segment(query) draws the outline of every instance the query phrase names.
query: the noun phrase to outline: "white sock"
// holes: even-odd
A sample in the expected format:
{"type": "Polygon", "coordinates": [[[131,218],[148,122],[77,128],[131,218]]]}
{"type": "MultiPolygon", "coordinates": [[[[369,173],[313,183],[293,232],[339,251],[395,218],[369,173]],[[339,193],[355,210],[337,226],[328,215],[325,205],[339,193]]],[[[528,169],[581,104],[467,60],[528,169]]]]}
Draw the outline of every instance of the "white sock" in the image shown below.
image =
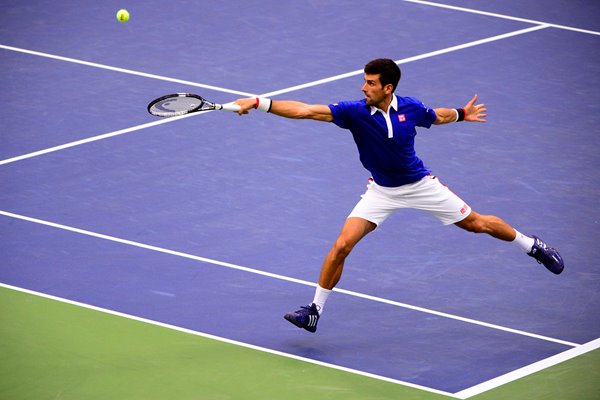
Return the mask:
{"type": "Polygon", "coordinates": [[[318,285],[316,289],[314,298],[313,303],[316,304],[319,315],[321,315],[323,311],[323,309],[328,297],[332,290],[325,289],[318,285]]]}
{"type": "Polygon", "coordinates": [[[531,251],[534,243],[534,239],[523,234],[515,230],[516,234],[516,237],[513,242],[514,243],[527,253],[531,251]]]}

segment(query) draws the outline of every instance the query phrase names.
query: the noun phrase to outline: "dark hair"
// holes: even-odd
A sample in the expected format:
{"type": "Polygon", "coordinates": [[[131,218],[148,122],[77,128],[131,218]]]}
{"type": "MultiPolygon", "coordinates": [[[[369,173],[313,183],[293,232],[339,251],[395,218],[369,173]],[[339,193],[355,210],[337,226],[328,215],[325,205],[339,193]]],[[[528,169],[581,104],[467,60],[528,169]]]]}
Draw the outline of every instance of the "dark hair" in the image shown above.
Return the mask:
{"type": "Polygon", "coordinates": [[[380,58],[371,61],[365,65],[364,69],[364,73],[369,74],[380,74],[380,81],[383,87],[384,86],[390,83],[393,87],[394,92],[401,77],[401,72],[399,67],[393,60],[389,59],[380,58]]]}

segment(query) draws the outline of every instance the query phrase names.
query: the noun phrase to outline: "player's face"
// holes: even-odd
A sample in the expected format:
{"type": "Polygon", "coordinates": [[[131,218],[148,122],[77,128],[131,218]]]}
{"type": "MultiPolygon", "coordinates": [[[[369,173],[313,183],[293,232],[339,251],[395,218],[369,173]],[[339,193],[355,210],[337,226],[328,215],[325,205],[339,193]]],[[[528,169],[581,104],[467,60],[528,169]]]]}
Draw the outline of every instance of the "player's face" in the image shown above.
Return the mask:
{"type": "Polygon", "coordinates": [[[392,90],[392,85],[389,84],[383,87],[380,81],[380,74],[364,74],[364,80],[365,82],[362,87],[362,90],[365,95],[367,105],[381,108],[380,105],[385,103],[390,94],[392,90]]]}

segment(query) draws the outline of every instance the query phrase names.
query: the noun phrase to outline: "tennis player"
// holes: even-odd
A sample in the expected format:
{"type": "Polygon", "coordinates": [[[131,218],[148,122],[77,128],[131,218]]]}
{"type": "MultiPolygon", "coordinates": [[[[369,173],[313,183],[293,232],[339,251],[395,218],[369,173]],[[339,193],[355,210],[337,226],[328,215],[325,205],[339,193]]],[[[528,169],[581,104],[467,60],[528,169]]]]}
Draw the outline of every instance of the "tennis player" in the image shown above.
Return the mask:
{"type": "Polygon", "coordinates": [[[429,128],[433,125],[440,125],[462,121],[484,123],[486,115],[485,104],[477,104],[477,94],[463,108],[429,108],[416,98],[398,96],[394,94],[401,76],[400,69],[394,61],[387,59],[375,59],[364,67],[364,83],[362,88],[365,98],[357,101],[347,101],[326,105],[311,105],[293,101],[254,98],[238,99],[235,103],[241,106],[239,114],[246,114],[254,108],[287,118],[305,119],[332,122],[341,128],[350,130],[358,149],[361,162],[371,175],[367,189],[347,218],[337,239],[324,260],[313,302],[285,315],[285,319],[299,327],[314,333],[329,295],[340,279],[345,260],[358,242],[382,223],[395,211],[405,208],[412,208],[428,212],[446,225],[453,224],[470,232],[488,234],[503,241],[512,242],[554,274],[559,274],[563,271],[564,263],[558,251],[546,245],[539,237],[523,235],[497,216],[479,214],[454,193],[426,168],[415,152],[414,143],[417,127],[429,128]]]}

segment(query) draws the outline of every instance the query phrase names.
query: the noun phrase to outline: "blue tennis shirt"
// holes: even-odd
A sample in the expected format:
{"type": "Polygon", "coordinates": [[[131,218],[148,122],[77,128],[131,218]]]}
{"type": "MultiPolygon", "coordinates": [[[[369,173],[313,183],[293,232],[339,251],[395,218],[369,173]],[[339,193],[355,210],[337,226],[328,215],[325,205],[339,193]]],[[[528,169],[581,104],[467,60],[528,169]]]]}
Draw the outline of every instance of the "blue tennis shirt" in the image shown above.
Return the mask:
{"type": "Polygon", "coordinates": [[[388,187],[394,187],[416,182],[430,173],[416,153],[414,147],[417,126],[429,128],[436,119],[435,111],[427,107],[417,98],[394,96],[388,112],[367,105],[365,99],[358,101],[345,101],[328,105],[334,117],[333,122],[339,127],[350,130],[358,149],[361,162],[370,173],[377,184],[388,187]]]}

